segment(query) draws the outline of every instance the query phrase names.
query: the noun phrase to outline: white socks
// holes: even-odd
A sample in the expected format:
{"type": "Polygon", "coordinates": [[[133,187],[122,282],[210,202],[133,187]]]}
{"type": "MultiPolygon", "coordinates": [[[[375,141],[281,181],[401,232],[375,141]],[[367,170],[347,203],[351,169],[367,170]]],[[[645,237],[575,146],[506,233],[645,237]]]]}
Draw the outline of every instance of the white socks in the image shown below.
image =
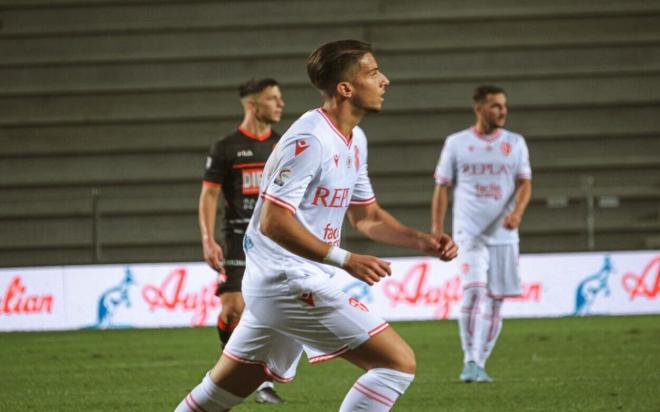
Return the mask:
{"type": "Polygon", "coordinates": [[[391,369],[381,368],[375,368],[368,371],[359,378],[347,394],[340,408],[339,412],[349,412],[370,411],[374,412],[389,411],[393,406],[399,396],[402,395],[414,379],[414,374],[409,374],[391,369]]]}
{"type": "Polygon", "coordinates": [[[487,298],[487,291],[485,287],[473,287],[464,290],[461,311],[458,319],[460,340],[464,354],[464,363],[471,361],[477,362],[479,358],[479,352],[481,331],[483,327],[483,318],[481,315],[484,303],[487,298]]]}
{"type": "Polygon", "coordinates": [[[274,386],[273,382],[266,380],[258,387],[256,391],[258,391],[267,388],[274,388],[274,386]]]}
{"type": "Polygon", "coordinates": [[[483,327],[480,345],[480,354],[477,362],[481,367],[485,366],[486,361],[489,357],[494,347],[501,330],[502,326],[501,308],[503,301],[502,299],[495,299],[487,297],[483,315],[483,327]]]}
{"type": "Polygon", "coordinates": [[[192,390],[176,408],[174,412],[223,412],[240,403],[243,399],[221,388],[211,381],[209,373],[207,373],[201,383],[192,390]]]}
{"type": "Polygon", "coordinates": [[[460,337],[464,356],[464,363],[473,361],[483,368],[494,347],[502,327],[501,307],[503,300],[491,298],[488,294],[486,288],[469,288],[464,291],[464,297],[460,315],[458,320],[460,337]]]}

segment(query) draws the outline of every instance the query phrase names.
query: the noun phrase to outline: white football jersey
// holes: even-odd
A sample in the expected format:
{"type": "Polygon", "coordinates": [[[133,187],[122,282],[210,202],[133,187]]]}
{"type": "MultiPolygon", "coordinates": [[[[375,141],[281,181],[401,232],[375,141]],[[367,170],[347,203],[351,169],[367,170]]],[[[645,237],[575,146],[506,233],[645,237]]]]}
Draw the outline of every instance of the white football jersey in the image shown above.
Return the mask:
{"type": "Polygon", "coordinates": [[[481,135],[473,127],[448,136],[445,142],[435,173],[435,183],[448,186],[455,185],[453,211],[453,238],[460,239],[480,237],[488,244],[499,244],[516,243],[519,239],[517,229],[513,230],[506,229],[503,225],[504,218],[515,206],[516,179],[531,179],[531,170],[528,151],[524,138],[520,135],[501,128],[491,135],[481,135]]]}
{"type": "Polygon", "coordinates": [[[353,204],[366,205],[376,201],[367,171],[367,143],[365,133],[358,127],[353,128],[350,140],[340,133],[320,108],[303,114],[287,131],[280,140],[265,165],[260,186],[260,196],[244,238],[247,266],[242,285],[243,292],[255,296],[273,296],[287,290],[287,279],[318,275],[330,277],[334,274],[334,267],[309,260],[291,253],[260,232],[260,218],[264,198],[291,211],[300,224],[322,241],[332,245],[340,245],[343,220],[348,207],[353,204]]]}

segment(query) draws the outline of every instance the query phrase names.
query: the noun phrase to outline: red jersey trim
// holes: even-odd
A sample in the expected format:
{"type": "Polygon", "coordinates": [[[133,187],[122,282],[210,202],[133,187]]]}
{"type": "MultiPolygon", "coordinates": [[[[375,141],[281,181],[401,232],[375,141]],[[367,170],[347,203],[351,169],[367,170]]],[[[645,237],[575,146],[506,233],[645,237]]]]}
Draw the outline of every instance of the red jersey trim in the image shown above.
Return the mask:
{"type": "Polygon", "coordinates": [[[234,169],[250,168],[255,167],[261,167],[265,166],[266,162],[255,162],[251,163],[237,163],[231,166],[234,169]]]}
{"type": "Polygon", "coordinates": [[[265,192],[264,192],[260,195],[264,198],[282,207],[287,209],[293,213],[294,215],[296,212],[296,207],[289,203],[285,201],[271,195],[265,192]]]}
{"type": "Polygon", "coordinates": [[[368,205],[373,203],[376,201],[376,197],[374,195],[373,197],[366,199],[351,199],[350,204],[351,205],[368,205]]]}
{"type": "Polygon", "coordinates": [[[434,175],[435,180],[437,184],[445,186],[452,186],[452,180],[446,177],[439,175],[434,175]]]}
{"type": "Polygon", "coordinates": [[[271,377],[275,380],[281,383],[289,383],[293,381],[294,377],[288,378],[281,376],[273,371],[267,366],[265,362],[258,360],[253,360],[245,359],[231,353],[226,350],[224,350],[222,354],[235,361],[240,363],[251,364],[259,365],[263,367],[264,371],[267,375],[271,377]]]}
{"type": "Polygon", "coordinates": [[[502,131],[499,127],[496,131],[496,132],[490,135],[483,134],[478,132],[474,126],[470,128],[470,129],[475,136],[480,139],[488,142],[492,142],[501,136],[502,132],[502,131]]]}
{"type": "Polygon", "coordinates": [[[344,142],[349,148],[352,142],[352,136],[350,137],[346,137],[332,122],[328,116],[327,116],[322,108],[318,108],[316,112],[320,113],[333,130],[344,142]]]}
{"type": "Polygon", "coordinates": [[[270,130],[266,133],[262,135],[257,135],[249,131],[241,126],[238,130],[247,137],[258,141],[263,141],[269,138],[272,134],[272,130],[270,130]]]}
{"type": "Polygon", "coordinates": [[[202,180],[202,184],[205,186],[217,187],[221,187],[222,186],[220,183],[216,182],[214,182],[207,180],[203,179],[205,180],[202,180]]]}

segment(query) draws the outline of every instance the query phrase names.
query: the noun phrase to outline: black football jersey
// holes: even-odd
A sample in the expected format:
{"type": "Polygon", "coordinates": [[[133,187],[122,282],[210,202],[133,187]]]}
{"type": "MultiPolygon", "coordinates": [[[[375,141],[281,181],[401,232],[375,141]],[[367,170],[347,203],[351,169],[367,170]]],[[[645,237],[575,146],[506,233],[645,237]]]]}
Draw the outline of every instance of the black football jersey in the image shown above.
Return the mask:
{"type": "Polygon", "coordinates": [[[263,169],[268,158],[281,136],[273,130],[270,135],[256,136],[241,128],[214,143],[206,160],[206,165],[203,184],[220,185],[225,201],[224,231],[236,234],[243,234],[249,222],[259,195],[259,185],[263,169]]]}

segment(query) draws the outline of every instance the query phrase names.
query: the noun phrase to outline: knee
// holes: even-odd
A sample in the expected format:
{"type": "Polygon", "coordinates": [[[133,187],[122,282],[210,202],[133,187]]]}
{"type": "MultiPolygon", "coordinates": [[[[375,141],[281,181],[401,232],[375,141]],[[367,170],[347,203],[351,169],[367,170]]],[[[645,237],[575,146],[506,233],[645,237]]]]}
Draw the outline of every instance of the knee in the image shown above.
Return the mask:
{"type": "Polygon", "coordinates": [[[226,323],[231,324],[239,321],[242,314],[242,306],[234,304],[224,304],[221,311],[220,316],[226,323]]]}
{"type": "Polygon", "coordinates": [[[415,374],[416,370],[416,357],[414,352],[410,346],[404,345],[406,346],[397,352],[397,356],[392,365],[391,364],[391,368],[400,372],[411,374],[415,374]]]}

